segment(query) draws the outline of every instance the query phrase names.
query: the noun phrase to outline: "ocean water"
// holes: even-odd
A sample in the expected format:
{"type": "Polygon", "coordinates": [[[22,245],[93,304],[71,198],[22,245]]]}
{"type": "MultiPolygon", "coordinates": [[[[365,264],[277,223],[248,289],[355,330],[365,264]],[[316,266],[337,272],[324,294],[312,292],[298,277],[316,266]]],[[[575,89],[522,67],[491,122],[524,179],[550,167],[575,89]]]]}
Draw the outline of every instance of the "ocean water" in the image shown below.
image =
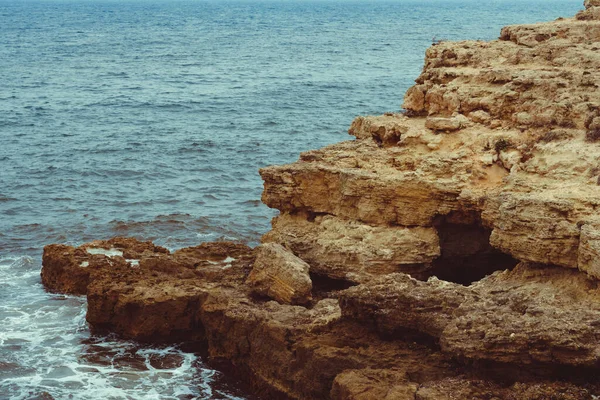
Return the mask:
{"type": "Polygon", "coordinates": [[[354,116],[399,110],[403,94],[420,72],[425,50],[434,40],[495,39],[503,25],[543,21],[573,15],[581,6],[582,0],[500,0],[483,2],[472,0],[223,1],[85,0],[0,0],[0,399],[56,398],[61,399],[240,399],[249,397],[231,378],[209,368],[201,357],[176,347],[146,347],[112,337],[91,337],[85,322],[85,298],[45,293],[39,280],[42,246],[56,242],[72,244],[119,235],[133,236],[175,249],[209,240],[226,239],[256,244],[275,213],[260,203],[262,185],[257,168],[294,161],[302,151],[351,138],[345,132],[354,116]]]}

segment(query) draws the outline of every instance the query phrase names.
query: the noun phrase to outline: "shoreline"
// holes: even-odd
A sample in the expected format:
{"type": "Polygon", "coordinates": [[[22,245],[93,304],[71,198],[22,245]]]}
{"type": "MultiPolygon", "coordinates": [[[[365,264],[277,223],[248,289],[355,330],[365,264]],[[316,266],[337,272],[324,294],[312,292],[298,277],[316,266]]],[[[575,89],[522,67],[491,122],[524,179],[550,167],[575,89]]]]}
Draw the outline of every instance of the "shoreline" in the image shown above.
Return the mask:
{"type": "Polygon", "coordinates": [[[122,238],[94,242],[77,247],[51,244],[44,249],[42,280],[50,291],[88,295],[88,322],[93,331],[110,331],[126,338],[145,341],[190,341],[205,344],[211,360],[228,362],[257,393],[273,398],[308,399],[413,399],[472,398],[591,399],[600,394],[597,376],[600,354],[595,332],[600,320],[600,293],[596,287],[600,274],[600,222],[596,210],[600,196],[598,171],[600,127],[600,61],[595,43],[600,42],[600,0],[586,0],[585,9],[574,18],[504,28],[498,41],[439,42],[427,50],[424,70],[404,99],[406,113],[356,118],[348,132],[357,139],[306,152],[293,164],[263,168],[263,203],[281,212],[257,248],[226,242],[213,242],[172,252],[151,243],[122,238]]]}

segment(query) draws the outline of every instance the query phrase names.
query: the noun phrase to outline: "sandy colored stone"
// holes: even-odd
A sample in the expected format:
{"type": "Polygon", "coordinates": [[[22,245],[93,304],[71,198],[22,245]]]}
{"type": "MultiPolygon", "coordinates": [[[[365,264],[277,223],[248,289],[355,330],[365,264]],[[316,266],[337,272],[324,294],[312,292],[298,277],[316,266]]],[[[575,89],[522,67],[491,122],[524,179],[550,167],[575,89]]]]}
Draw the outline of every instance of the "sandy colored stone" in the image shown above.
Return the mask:
{"type": "Polygon", "coordinates": [[[447,132],[451,132],[459,130],[460,128],[464,126],[466,118],[462,118],[456,117],[447,118],[441,117],[428,117],[425,122],[425,127],[432,130],[436,131],[447,132]]]}
{"type": "Polygon", "coordinates": [[[310,266],[291,252],[279,244],[273,243],[266,243],[259,246],[256,251],[256,259],[252,271],[245,282],[253,288],[254,292],[260,295],[269,297],[283,304],[307,304],[311,299],[312,282],[309,274],[310,266]]]}
{"type": "Polygon", "coordinates": [[[559,364],[575,366],[596,366],[600,360],[600,347],[596,338],[597,328],[600,324],[600,294],[593,279],[578,271],[552,266],[544,266],[522,263],[513,270],[494,274],[470,286],[475,295],[464,302],[454,311],[451,323],[447,325],[440,337],[440,342],[443,350],[463,357],[518,364],[559,364]]]}
{"type": "Polygon", "coordinates": [[[333,278],[357,282],[363,281],[374,275],[397,272],[418,273],[428,268],[415,268],[415,264],[427,264],[440,255],[439,240],[435,229],[418,227],[401,229],[382,226],[372,226],[355,221],[349,221],[328,215],[316,217],[312,222],[301,216],[282,214],[273,221],[273,229],[262,238],[263,242],[272,242],[281,243],[310,264],[311,272],[333,278]]]}
{"type": "Polygon", "coordinates": [[[584,3],[585,8],[587,9],[593,7],[600,7],[600,0],[585,0],[584,3]]]}
{"type": "Polygon", "coordinates": [[[464,399],[475,400],[501,399],[506,400],[546,400],[550,399],[561,400],[591,400],[595,398],[591,390],[567,383],[552,381],[529,383],[516,383],[507,387],[484,380],[460,377],[425,383],[418,388],[413,399],[418,400],[460,400],[464,399]]]}
{"type": "Polygon", "coordinates": [[[391,336],[398,332],[408,329],[416,330],[434,337],[439,337],[447,326],[452,321],[454,310],[474,294],[471,290],[461,285],[443,281],[433,278],[426,282],[419,281],[404,274],[392,274],[371,280],[366,284],[353,287],[345,291],[340,298],[340,304],[343,316],[370,324],[376,327],[377,331],[384,336],[391,336]]]}
{"type": "MultiPolygon", "coordinates": [[[[303,215],[326,214],[367,225],[395,227],[434,226],[437,218],[455,212],[476,211],[492,232],[491,245],[523,261],[552,264],[585,270],[589,267],[579,265],[580,227],[596,217],[600,196],[600,144],[587,138],[600,117],[600,54],[597,50],[600,33],[600,21],[565,18],[547,23],[509,26],[502,30],[500,40],[490,41],[440,42],[427,50],[424,68],[415,85],[407,91],[404,103],[407,113],[356,118],[349,131],[358,140],[304,153],[297,163],[261,169],[265,185],[263,200],[267,205],[288,214],[303,215]],[[434,134],[432,120],[449,124],[442,130],[454,130],[451,135],[434,134]]],[[[587,12],[596,12],[597,3],[587,2],[587,12]]],[[[275,230],[283,230],[280,223],[275,230]]]]}
{"type": "Polygon", "coordinates": [[[583,273],[558,267],[542,266],[522,263],[513,270],[494,274],[468,287],[438,280],[433,278],[426,282],[417,281],[403,274],[392,274],[346,290],[340,298],[342,315],[374,326],[383,337],[391,337],[405,329],[414,329],[439,339],[444,352],[460,357],[512,364],[557,364],[577,366],[593,366],[600,362],[600,347],[595,338],[596,327],[600,324],[600,294],[595,289],[595,282],[583,273]]]}
{"type": "Polygon", "coordinates": [[[600,280],[600,230],[597,226],[589,225],[582,225],[580,233],[580,238],[578,260],[579,269],[600,280]]]}
{"type": "Polygon", "coordinates": [[[350,370],[342,373],[337,376],[333,384],[331,395],[332,400],[414,400],[418,385],[408,379],[404,371],[390,370],[363,369],[365,370],[350,370]]]}
{"type": "Polygon", "coordinates": [[[375,142],[388,145],[394,145],[399,142],[403,134],[407,133],[409,127],[403,123],[408,119],[401,114],[387,114],[374,121],[374,118],[357,117],[352,123],[349,129],[349,134],[353,135],[360,139],[373,139],[375,142]]]}

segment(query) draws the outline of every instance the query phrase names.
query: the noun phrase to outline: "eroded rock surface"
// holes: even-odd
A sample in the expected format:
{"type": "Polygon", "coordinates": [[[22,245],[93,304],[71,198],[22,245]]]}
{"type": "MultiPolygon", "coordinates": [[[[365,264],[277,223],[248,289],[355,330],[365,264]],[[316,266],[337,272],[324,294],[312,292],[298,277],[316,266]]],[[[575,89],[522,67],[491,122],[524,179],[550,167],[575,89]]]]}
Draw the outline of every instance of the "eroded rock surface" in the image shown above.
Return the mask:
{"type": "Polygon", "coordinates": [[[234,243],[210,243],[171,252],[147,242],[119,238],[72,247],[59,244],[45,247],[42,278],[49,290],[88,295],[88,321],[94,331],[111,331],[132,339],[158,341],[191,341],[205,346],[212,361],[226,361],[265,398],[318,399],[591,399],[600,397],[600,215],[600,2],[588,0],[578,16],[546,23],[505,27],[496,41],[440,42],[427,51],[424,70],[404,98],[405,113],[355,118],[348,132],[357,139],[303,153],[295,164],[262,168],[264,203],[281,212],[258,250],[234,243]]]}
{"type": "MultiPolygon", "coordinates": [[[[595,268],[587,259],[587,251],[594,251],[581,232],[590,237],[598,224],[600,160],[600,53],[600,20],[577,18],[539,24],[512,26],[503,29],[499,41],[439,42],[427,51],[425,65],[416,85],[407,92],[404,102],[407,113],[356,118],[349,131],[358,139],[302,154],[299,161],[290,165],[269,167],[261,170],[265,185],[262,201],[283,213],[297,216],[326,215],[348,221],[347,226],[360,223],[381,229],[396,228],[435,227],[437,218],[457,212],[474,212],[481,216],[483,225],[491,230],[491,246],[518,259],[591,271],[595,268]]],[[[276,223],[268,238],[286,235],[287,223],[276,223]]],[[[585,13],[596,12],[598,5],[588,1],[585,13]]],[[[304,247],[304,253],[318,250],[304,247]]]]}
{"type": "Polygon", "coordinates": [[[306,304],[311,300],[312,282],[309,274],[310,266],[305,262],[279,244],[273,243],[267,243],[258,247],[256,251],[256,259],[254,263],[252,271],[246,280],[246,284],[250,285],[256,293],[263,296],[267,296],[281,303],[288,304],[306,304]]]}

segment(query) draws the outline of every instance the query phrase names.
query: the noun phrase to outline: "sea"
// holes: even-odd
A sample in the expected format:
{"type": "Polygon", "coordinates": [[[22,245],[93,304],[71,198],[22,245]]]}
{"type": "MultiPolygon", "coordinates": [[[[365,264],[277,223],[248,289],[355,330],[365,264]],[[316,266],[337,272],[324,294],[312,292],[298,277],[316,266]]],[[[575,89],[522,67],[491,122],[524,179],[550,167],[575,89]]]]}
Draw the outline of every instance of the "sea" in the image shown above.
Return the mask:
{"type": "Polygon", "coordinates": [[[351,139],[346,132],[354,116],[399,111],[404,94],[421,71],[425,50],[436,40],[497,39],[501,26],[550,20],[575,14],[582,6],[582,0],[243,0],[0,0],[0,399],[255,399],[236,378],[211,368],[206,359],[178,345],[148,346],[110,336],[92,336],[85,321],[86,298],[47,293],[39,281],[43,246],[52,243],[76,244],[118,236],[132,236],[174,249],[215,240],[234,240],[256,246],[276,212],[261,204],[262,183],[257,169],[268,165],[294,162],[300,152],[351,139]]]}

